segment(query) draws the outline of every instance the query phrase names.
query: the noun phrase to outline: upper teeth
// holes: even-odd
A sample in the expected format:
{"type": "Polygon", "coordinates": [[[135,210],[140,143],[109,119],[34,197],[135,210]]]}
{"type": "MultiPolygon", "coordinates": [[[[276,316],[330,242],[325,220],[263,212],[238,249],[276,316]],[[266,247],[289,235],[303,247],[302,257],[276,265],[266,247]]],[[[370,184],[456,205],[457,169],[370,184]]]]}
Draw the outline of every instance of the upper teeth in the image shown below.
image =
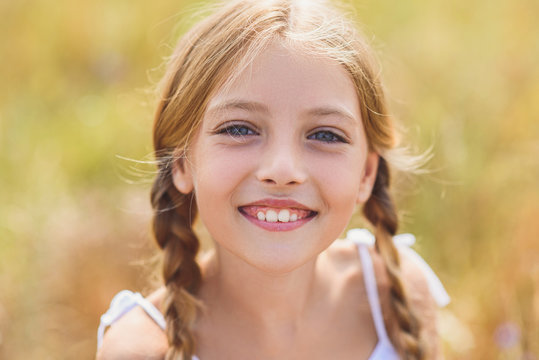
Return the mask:
{"type": "Polygon", "coordinates": [[[290,215],[290,211],[286,209],[282,209],[277,213],[276,211],[272,210],[268,210],[265,214],[261,211],[257,212],[257,218],[262,221],[273,222],[278,222],[276,221],[283,222],[295,221],[298,219],[298,215],[294,213],[290,215]]]}

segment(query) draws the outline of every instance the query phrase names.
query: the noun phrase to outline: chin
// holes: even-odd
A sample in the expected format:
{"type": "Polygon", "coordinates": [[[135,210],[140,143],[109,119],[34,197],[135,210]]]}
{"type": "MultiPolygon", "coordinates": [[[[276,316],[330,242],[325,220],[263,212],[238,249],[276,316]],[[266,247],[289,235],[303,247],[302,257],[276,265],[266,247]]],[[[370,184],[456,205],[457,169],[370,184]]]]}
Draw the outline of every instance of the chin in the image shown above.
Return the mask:
{"type": "Polygon", "coordinates": [[[284,254],[280,252],[275,253],[269,253],[261,254],[261,256],[252,256],[249,260],[245,260],[249,265],[265,273],[273,275],[284,275],[293,271],[301,267],[307,263],[309,259],[307,258],[301,258],[292,254],[284,254]]]}

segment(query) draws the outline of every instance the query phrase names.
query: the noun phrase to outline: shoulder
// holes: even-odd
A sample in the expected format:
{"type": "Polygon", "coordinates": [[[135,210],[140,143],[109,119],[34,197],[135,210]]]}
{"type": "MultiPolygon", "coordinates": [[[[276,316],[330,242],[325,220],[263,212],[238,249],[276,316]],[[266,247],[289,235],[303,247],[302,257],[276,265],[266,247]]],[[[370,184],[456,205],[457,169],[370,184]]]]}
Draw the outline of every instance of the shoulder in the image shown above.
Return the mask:
{"type": "MultiPolygon", "coordinates": [[[[137,306],[120,318],[106,331],[101,348],[98,350],[96,360],[144,359],[155,360],[160,359],[164,359],[168,348],[168,341],[166,335],[160,327],[147,315],[143,309],[137,306]]],[[[153,305],[159,308],[164,293],[164,289],[159,289],[147,298],[153,305]]]]}
{"type": "Polygon", "coordinates": [[[323,255],[319,260],[321,267],[321,273],[330,280],[331,283],[347,293],[352,292],[351,296],[361,296],[364,294],[363,273],[361,264],[359,260],[358,246],[354,242],[339,239],[335,241],[324,251],[323,255]]]}
{"type": "MultiPolygon", "coordinates": [[[[410,301],[415,309],[420,312],[430,309],[437,309],[429,289],[428,283],[423,271],[413,258],[403,251],[399,251],[400,261],[400,270],[402,282],[406,289],[410,301]]],[[[326,256],[333,267],[343,273],[348,273],[360,278],[363,282],[363,265],[359,262],[358,245],[349,241],[336,241],[326,250],[326,256]]],[[[379,292],[383,301],[385,297],[389,300],[390,283],[382,256],[375,251],[374,247],[367,246],[371,258],[379,292]]]]}

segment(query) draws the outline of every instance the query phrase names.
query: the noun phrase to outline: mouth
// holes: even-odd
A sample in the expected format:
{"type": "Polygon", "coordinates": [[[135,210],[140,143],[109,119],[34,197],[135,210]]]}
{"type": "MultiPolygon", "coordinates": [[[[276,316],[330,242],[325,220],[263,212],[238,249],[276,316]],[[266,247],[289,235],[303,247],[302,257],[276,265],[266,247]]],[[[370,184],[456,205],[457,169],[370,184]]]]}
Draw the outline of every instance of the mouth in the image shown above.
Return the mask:
{"type": "Polygon", "coordinates": [[[265,199],[254,203],[238,207],[239,212],[250,221],[259,226],[267,230],[278,231],[292,230],[306,223],[315,217],[318,213],[293,200],[265,199]]]}
{"type": "Polygon", "coordinates": [[[270,223],[274,223],[278,222],[285,223],[292,222],[305,219],[316,215],[316,212],[308,210],[293,208],[278,208],[262,206],[245,206],[239,208],[239,211],[245,215],[251,217],[256,218],[260,221],[264,221],[270,223]]]}

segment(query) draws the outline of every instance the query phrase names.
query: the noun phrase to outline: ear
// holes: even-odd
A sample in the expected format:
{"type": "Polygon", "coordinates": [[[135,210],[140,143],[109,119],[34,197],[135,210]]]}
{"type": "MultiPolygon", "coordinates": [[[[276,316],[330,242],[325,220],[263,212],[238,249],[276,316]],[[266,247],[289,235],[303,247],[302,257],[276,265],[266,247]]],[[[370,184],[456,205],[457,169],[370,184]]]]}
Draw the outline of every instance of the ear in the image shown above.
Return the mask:
{"type": "Polygon", "coordinates": [[[188,194],[192,192],[194,187],[193,175],[191,167],[186,160],[185,155],[183,155],[173,162],[172,172],[173,182],[176,188],[180,193],[184,194],[188,194]]]}
{"type": "Polygon", "coordinates": [[[370,196],[376,179],[379,159],[379,155],[373,151],[367,155],[364,171],[361,179],[360,184],[358,195],[356,201],[358,204],[366,202],[370,196]]]}

